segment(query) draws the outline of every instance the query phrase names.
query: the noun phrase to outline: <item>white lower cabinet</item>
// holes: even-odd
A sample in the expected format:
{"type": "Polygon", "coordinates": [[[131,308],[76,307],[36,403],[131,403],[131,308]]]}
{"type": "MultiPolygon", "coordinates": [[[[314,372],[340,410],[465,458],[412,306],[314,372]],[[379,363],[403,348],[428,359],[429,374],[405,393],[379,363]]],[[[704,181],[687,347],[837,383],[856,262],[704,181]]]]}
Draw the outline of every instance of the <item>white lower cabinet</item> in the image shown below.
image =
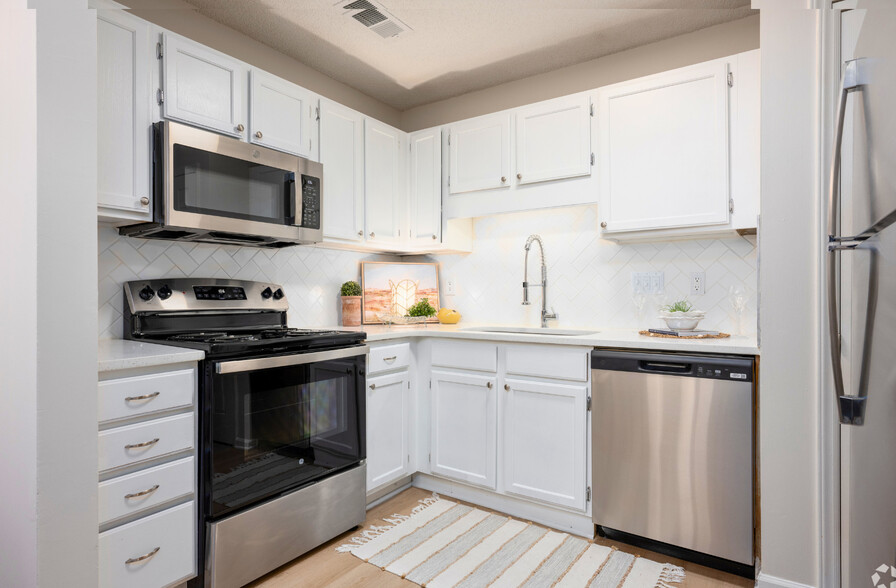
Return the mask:
{"type": "Polygon", "coordinates": [[[503,431],[503,490],[507,492],[578,510],[585,510],[586,476],[586,432],[588,387],[584,385],[570,385],[508,378],[504,380],[501,418],[503,431]]]}
{"type": "Polygon", "coordinates": [[[470,374],[433,370],[431,376],[431,470],[434,474],[495,490],[496,486],[496,440],[497,434],[496,379],[494,375],[470,374]]]}
{"type": "Polygon", "coordinates": [[[369,378],[367,382],[367,486],[369,492],[410,474],[409,429],[410,397],[409,373],[406,369],[398,372],[369,378]]]}
{"type": "Polygon", "coordinates": [[[104,588],[156,588],[170,585],[195,575],[196,553],[196,519],[194,502],[191,501],[99,534],[99,587],[104,588]]]}

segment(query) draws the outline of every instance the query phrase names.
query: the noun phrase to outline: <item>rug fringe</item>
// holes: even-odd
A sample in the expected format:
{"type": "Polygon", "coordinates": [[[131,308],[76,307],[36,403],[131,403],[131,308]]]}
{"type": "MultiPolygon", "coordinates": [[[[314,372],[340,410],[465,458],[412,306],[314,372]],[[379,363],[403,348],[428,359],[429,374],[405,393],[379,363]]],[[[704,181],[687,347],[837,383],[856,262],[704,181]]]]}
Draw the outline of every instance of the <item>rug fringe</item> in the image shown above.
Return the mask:
{"type": "Polygon", "coordinates": [[[336,551],[341,553],[350,552],[354,549],[363,545],[393,528],[402,522],[410,519],[412,515],[418,514],[427,508],[437,503],[440,499],[439,495],[433,491],[432,496],[418,501],[419,505],[412,510],[410,515],[393,514],[388,518],[383,518],[383,520],[391,524],[384,526],[372,526],[358,535],[349,539],[349,542],[336,547],[336,551]]]}
{"type": "Polygon", "coordinates": [[[682,567],[667,563],[663,565],[663,569],[661,573],[657,584],[657,588],[676,588],[671,585],[681,583],[685,578],[685,571],[682,567]]]}

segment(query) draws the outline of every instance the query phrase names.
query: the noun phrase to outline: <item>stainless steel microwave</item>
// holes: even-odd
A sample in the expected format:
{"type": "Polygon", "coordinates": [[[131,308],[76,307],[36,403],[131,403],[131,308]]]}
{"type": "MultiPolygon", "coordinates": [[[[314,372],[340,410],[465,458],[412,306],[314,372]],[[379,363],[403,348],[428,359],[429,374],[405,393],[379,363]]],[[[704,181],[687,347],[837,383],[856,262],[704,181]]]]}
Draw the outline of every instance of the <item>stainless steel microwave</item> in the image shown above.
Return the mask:
{"type": "Polygon", "coordinates": [[[120,227],[119,234],[143,238],[270,247],[281,247],[319,242],[322,237],[322,164],[299,157],[276,151],[206,131],[167,121],[153,124],[153,221],[120,227]]]}

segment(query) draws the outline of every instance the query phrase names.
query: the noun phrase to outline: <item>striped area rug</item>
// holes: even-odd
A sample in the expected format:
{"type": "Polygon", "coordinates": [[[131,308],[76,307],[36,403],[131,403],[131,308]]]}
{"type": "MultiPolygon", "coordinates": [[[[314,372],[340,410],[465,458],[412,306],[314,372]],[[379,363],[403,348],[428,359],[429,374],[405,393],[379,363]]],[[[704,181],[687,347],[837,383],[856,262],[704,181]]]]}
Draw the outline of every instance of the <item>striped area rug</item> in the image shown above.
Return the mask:
{"type": "Polygon", "coordinates": [[[422,586],[437,588],[524,587],[668,588],[684,579],[684,569],[670,564],[661,564],[560,532],[435,497],[425,500],[408,515],[395,515],[384,520],[391,525],[370,528],[336,550],[349,553],[380,568],[422,586]]]}

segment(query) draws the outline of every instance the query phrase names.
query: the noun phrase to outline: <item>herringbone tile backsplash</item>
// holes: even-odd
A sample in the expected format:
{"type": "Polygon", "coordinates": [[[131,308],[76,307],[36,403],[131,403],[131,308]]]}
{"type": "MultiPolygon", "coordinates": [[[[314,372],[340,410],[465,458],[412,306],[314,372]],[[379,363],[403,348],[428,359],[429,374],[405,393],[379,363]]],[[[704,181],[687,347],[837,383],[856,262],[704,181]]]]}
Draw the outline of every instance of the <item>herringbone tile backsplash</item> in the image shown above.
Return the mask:
{"type": "MultiPolygon", "coordinates": [[[[754,236],[620,245],[598,239],[596,205],[508,214],[476,219],[474,249],[470,254],[433,256],[441,265],[442,305],[458,309],[466,321],[538,325],[541,300],[537,289],[530,294],[531,306],[522,306],[523,246],[529,234],[538,233],[544,239],[548,269],[548,302],[559,313],[558,327],[644,328],[661,324],[655,317],[658,300],[649,298],[638,321],[632,299],[631,272],[664,271],[667,302],[687,294],[691,271],[706,272],[706,294],[688,297],[696,307],[708,313],[701,327],[735,332],[736,317],[728,297],[728,286],[742,284],[750,295],[742,323],[744,333],[756,334],[757,253],[754,236]],[[455,280],[456,296],[445,296],[445,277],[455,280]]],[[[290,304],[289,325],[317,327],[337,325],[339,306],[338,292],[342,281],[358,279],[360,260],[400,260],[396,257],[301,246],[275,250],[133,239],[119,236],[114,228],[99,225],[99,336],[104,339],[122,337],[122,284],[128,280],[173,277],[211,277],[267,281],[284,285],[290,304]]],[[[530,255],[530,282],[539,282],[537,246],[530,255]]]]}

